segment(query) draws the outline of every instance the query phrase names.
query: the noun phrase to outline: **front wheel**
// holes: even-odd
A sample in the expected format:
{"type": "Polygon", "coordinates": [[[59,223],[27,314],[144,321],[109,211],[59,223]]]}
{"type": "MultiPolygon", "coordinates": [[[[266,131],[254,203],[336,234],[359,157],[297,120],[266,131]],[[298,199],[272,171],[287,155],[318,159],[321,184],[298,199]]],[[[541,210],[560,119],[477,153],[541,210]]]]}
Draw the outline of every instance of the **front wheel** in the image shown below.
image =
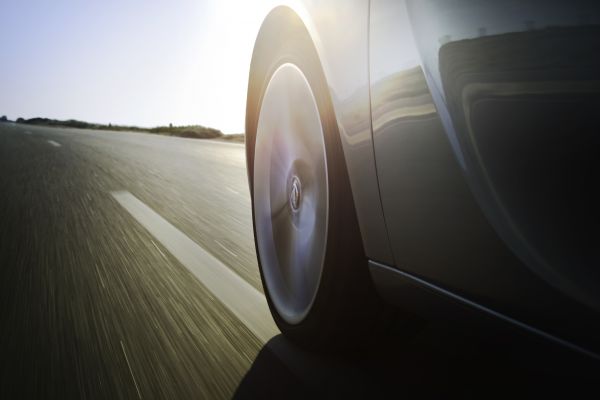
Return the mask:
{"type": "Polygon", "coordinates": [[[371,282],[363,249],[336,122],[320,65],[314,53],[295,50],[289,46],[283,46],[281,50],[273,54],[272,68],[264,80],[253,149],[251,170],[254,232],[258,258],[265,293],[275,321],[282,332],[294,341],[309,347],[333,349],[357,345],[357,339],[365,337],[373,331],[382,309],[371,282]]]}

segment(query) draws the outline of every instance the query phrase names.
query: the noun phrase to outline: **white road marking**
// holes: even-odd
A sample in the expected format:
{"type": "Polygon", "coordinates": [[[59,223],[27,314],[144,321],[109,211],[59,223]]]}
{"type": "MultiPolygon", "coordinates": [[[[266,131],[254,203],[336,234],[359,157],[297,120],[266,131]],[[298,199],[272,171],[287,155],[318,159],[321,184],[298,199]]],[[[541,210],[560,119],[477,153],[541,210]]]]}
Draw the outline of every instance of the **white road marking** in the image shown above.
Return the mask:
{"type": "Polygon", "coordinates": [[[127,191],[110,192],[114,198],[180,262],[190,270],[204,285],[215,296],[231,311],[264,343],[279,333],[270,313],[265,296],[225,265],[172,225],[153,210],[127,191]]]}
{"type": "Polygon", "coordinates": [[[221,243],[217,240],[215,239],[214,241],[222,248],[226,251],[233,256],[237,258],[237,255],[226,247],[221,243]]]}
{"type": "Polygon", "coordinates": [[[27,130],[23,132],[26,134],[30,135],[33,133],[31,131],[27,130]]]}
{"type": "Polygon", "coordinates": [[[128,359],[124,345],[122,341],[120,341],[121,347],[127,363],[128,367],[134,383],[139,398],[141,399],[142,397],[136,380],[132,369],[128,359]]]}
{"type": "Polygon", "coordinates": [[[241,224],[241,221],[237,218],[231,215],[229,217],[234,221],[239,224],[241,224]]]}
{"type": "Polygon", "coordinates": [[[230,191],[230,192],[234,194],[239,195],[239,192],[227,186],[226,185],[226,189],[230,191]]]}
{"type": "Polygon", "coordinates": [[[47,140],[47,142],[56,147],[61,147],[61,144],[55,141],[51,140],[47,140]]]}

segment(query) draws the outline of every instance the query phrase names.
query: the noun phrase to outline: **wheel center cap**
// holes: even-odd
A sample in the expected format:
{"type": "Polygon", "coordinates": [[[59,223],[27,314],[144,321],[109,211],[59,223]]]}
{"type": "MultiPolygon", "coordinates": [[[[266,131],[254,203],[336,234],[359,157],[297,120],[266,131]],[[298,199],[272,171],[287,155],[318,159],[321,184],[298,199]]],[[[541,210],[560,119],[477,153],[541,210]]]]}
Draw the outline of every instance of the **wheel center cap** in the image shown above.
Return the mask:
{"type": "Polygon", "coordinates": [[[299,209],[301,197],[301,185],[300,181],[298,177],[294,176],[292,179],[292,181],[289,199],[292,210],[296,211],[299,209]]]}

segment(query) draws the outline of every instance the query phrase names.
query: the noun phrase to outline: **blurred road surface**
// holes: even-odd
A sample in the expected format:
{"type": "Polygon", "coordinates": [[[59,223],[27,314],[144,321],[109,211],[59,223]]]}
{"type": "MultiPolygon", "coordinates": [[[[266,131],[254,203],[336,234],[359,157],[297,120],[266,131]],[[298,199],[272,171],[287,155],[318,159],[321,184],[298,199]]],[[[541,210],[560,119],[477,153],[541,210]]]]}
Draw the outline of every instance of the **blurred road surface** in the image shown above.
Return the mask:
{"type": "Polygon", "coordinates": [[[197,399],[230,398],[309,398],[387,397],[391,393],[431,391],[444,394],[454,390],[482,394],[472,380],[505,388],[507,383],[520,384],[547,380],[547,370],[519,366],[502,350],[455,333],[451,330],[391,318],[390,327],[366,355],[341,357],[315,355],[299,350],[279,334],[270,317],[262,291],[254,249],[243,145],[214,141],[176,138],[138,133],[64,129],[2,123],[0,133],[0,398],[197,399]]]}

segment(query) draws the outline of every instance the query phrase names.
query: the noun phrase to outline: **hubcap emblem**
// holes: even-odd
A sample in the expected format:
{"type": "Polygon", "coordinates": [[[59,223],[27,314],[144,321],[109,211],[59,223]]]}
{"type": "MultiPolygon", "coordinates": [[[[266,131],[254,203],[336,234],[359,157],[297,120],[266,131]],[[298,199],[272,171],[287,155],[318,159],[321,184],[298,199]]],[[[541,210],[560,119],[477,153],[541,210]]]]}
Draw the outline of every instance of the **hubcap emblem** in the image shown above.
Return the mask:
{"type": "Polygon", "coordinates": [[[295,211],[299,210],[301,195],[301,186],[300,181],[295,175],[292,180],[290,195],[289,199],[290,201],[291,208],[295,211]]]}

